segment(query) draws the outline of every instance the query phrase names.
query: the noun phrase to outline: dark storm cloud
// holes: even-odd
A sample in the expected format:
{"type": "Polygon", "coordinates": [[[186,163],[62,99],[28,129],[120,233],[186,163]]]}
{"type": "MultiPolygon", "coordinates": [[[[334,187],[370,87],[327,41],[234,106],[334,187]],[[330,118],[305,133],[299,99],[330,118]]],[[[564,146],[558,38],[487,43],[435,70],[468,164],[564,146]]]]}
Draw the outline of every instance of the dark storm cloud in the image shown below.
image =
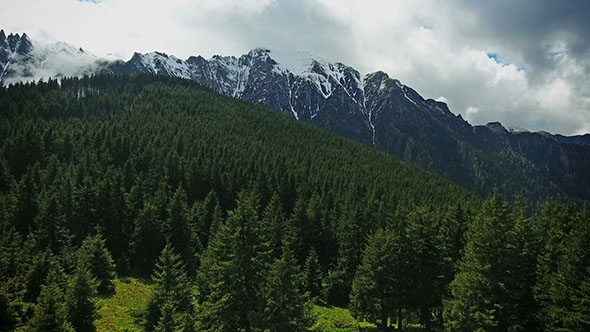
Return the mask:
{"type": "Polygon", "coordinates": [[[571,56],[582,60],[588,56],[590,49],[590,1],[584,0],[521,0],[517,1],[509,0],[481,1],[477,0],[461,0],[457,2],[472,9],[480,19],[481,37],[485,39],[494,39],[520,54],[512,54],[512,56],[522,56],[525,61],[536,70],[552,66],[552,62],[547,59],[559,52],[566,52],[571,56]]]}

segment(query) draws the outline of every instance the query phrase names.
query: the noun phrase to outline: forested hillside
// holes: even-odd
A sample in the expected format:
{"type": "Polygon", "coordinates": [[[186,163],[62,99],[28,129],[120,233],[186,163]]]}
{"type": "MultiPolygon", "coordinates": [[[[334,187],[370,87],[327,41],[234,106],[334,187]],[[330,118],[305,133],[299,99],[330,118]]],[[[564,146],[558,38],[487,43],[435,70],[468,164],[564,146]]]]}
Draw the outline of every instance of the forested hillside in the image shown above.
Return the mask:
{"type": "Polygon", "coordinates": [[[93,331],[98,307],[117,290],[117,278],[131,276],[151,279],[147,303],[133,322],[148,331],[304,331],[318,326],[312,305],[348,307],[356,318],[364,319],[381,329],[410,326],[453,331],[561,330],[582,331],[588,328],[590,285],[589,211],[553,202],[545,203],[539,216],[527,217],[520,201],[511,206],[497,194],[483,204],[480,197],[440,177],[370,148],[248,103],[220,95],[191,81],[154,75],[100,76],[18,85],[0,89],[0,330],[47,331],[93,331]]]}

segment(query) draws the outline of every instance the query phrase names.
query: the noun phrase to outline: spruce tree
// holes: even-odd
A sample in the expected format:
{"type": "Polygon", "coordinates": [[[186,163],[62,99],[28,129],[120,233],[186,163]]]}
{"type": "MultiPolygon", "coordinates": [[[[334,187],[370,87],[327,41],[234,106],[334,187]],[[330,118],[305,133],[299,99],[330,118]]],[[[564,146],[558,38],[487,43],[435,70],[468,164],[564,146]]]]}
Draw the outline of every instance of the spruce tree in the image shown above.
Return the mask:
{"type": "Polygon", "coordinates": [[[214,218],[219,218],[215,214],[218,209],[220,203],[217,195],[215,191],[211,189],[202,202],[196,202],[194,212],[196,220],[197,234],[199,240],[203,247],[206,247],[211,238],[210,235],[212,228],[216,228],[220,225],[215,225],[219,220],[214,218]]]}
{"type": "Polygon", "coordinates": [[[303,288],[305,292],[307,292],[310,298],[313,302],[320,303],[322,295],[322,271],[317,254],[314,248],[312,247],[309,252],[303,268],[303,288]]]}
{"type": "Polygon", "coordinates": [[[133,266],[143,275],[150,275],[156,262],[157,258],[165,244],[165,238],[162,232],[162,222],[158,216],[158,211],[155,205],[151,204],[150,202],[146,202],[144,207],[140,211],[135,223],[134,232],[132,238],[131,250],[133,266]]]}
{"type": "Polygon", "coordinates": [[[114,259],[118,262],[122,260],[124,255],[128,252],[133,220],[129,220],[127,216],[123,186],[123,178],[120,170],[114,171],[109,170],[104,174],[104,178],[98,182],[96,202],[98,219],[102,228],[106,245],[114,259]]]}
{"type": "MultiPolygon", "coordinates": [[[[565,326],[574,331],[586,331],[590,330],[590,242],[587,240],[590,239],[590,204],[586,203],[582,212],[578,213],[577,223],[572,233],[572,237],[565,259],[563,260],[564,284],[568,287],[572,300],[571,310],[568,314],[565,322],[565,326]]],[[[565,310],[570,309],[566,307],[565,310]]]]}
{"type": "Polygon", "coordinates": [[[397,324],[398,330],[402,330],[404,318],[403,315],[405,310],[412,309],[414,293],[417,290],[412,287],[415,281],[415,272],[414,262],[409,258],[414,256],[411,239],[409,234],[408,219],[407,212],[400,209],[389,216],[386,220],[387,228],[386,230],[391,238],[396,239],[392,243],[391,253],[392,264],[395,268],[393,273],[390,278],[390,281],[393,286],[394,295],[397,312],[397,324]]]}
{"type": "Polygon", "coordinates": [[[188,319],[194,316],[193,296],[188,279],[186,275],[185,269],[179,256],[175,254],[174,250],[170,244],[167,244],[162,251],[157,263],[152,279],[154,283],[154,292],[148,304],[148,310],[146,314],[146,330],[151,331],[155,329],[164,328],[168,329],[176,326],[180,326],[184,319],[188,319]]]}
{"type": "Polygon", "coordinates": [[[549,222],[549,230],[544,250],[544,255],[540,257],[539,272],[539,281],[535,290],[537,299],[541,305],[541,320],[546,331],[587,331],[590,327],[590,322],[588,306],[590,302],[590,244],[587,240],[590,236],[590,211],[587,205],[581,213],[574,213],[567,206],[551,202],[546,205],[544,213],[549,222]]]}
{"type": "Polygon", "coordinates": [[[11,331],[15,329],[16,325],[19,321],[20,312],[19,307],[21,306],[22,300],[19,301],[19,296],[17,288],[19,285],[18,280],[12,278],[8,280],[0,280],[0,326],[4,330],[11,331]]]}
{"type": "Polygon", "coordinates": [[[33,177],[32,171],[29,169],[21,179],[16,187],[14,195],[16,200],[16,204],[12,222],[17,231],[24,236],[27,235],[33,226],[33,222],[39,210],[39,207],[36,195],[37,192],[35,183],[33,177]]]}
{"type": "Polygon", "coordinates": [[[308,225],[306,212],[307,208],[307,201],[305,197],[300,195],[297,199],[294,206],[292,211],[289,217],[288,223],[293,232],[291,242],[292,240],[292,247],[294,250],[298,262],[303,262],[306,256],[308,248],[308,244],[305,237],[306,231],[307,233],[306,226],[308,225]]]}
{"type": "Polygon", "coordinates": [[[41,291],[35,307],[33,316],[26,326],[24,330],[34,332],[71,332],[75,331],[68,319],[66,304],[64,302],[64,295],[63,290],[59,284],[59,279],[64,276],[56,270],[52,270],[47,279],[47,283],[41,287],[41,291]]]}
{"type": "Polygon", "coordinates": [[[539,260],[538,258],[542,252],[542,231],[540,223],[536,220],[525,216],[525,208],[524,201],[519,196],[514,204],[514,211],[515,223],[513,229],[515,238],[517,258],[512,262],[514,266],[512,271],[516,272],[508,278],[506,287],[513,290],[511,296],[517,301],[514,306],[514,314],[519,320],[518,327],[526,331],[537,331],[542,329],[537,316],[540,310],[539,304],[534,297],[534,288],[537,282],[537,268],[539,260]]]}
{"type": "Polygon", "coordinates": [[[78,259],[82,261],[81,264],[86,265],[91,273],[96,279],[98,283],[97,290],[99,294],[105,294],[114,293],[115,289],[114,280],[116,276],[115,271],[115,266],[112,258],[105,246],[105,241],[101,235],[99,234],[92,236],[88,236],[83,242],[78,254],[78,259]]]}
{"type": "Polygon", "coordinates": [[[384,332],[388,327],[388,321],[393,321],[400,306],[398,298],[400,284],[394,280],[396,273],[396,260],[394,256],[399,252],[396,248],[396,244],[400,239],[396,234],[390,231],[378,230],[370,239],[363,253],[362,262],[358,269],[353,282],[350,302],[351,304],[351,312],[355,317],[375,323],[384,332]]]}
{"type": "Polygon", "coordinates": [[[85,176],[81,181],[81,183],[73,190],[72,197],[73,204],[72,211],[73,216],[70,221],[69,228],[75,237],[77,243],[81,243],[88,234],[99,225],[97,206],[97,187],[93,180],[90,176],[85,176]]]}
{"type": "Polygon", "coordinates": [[[569,306],[568,295],[563,293],[564,288],[558,286],[561,262],[566,254],[567,243],[570,239],[569,236],[576,222],[575,218],[575,214],[572,207],[568,205],[558,203],[555,201],[549,200],[543,204],[541,217],[539,219],[546,229],[544,233],[544,245],[539,260],[537,270],[537,283],[534,289],[535,300],[540,304],[541,308],[538,314],[538,320],[543,324],[543,328],[548,331],[558,331],[563,328],[562,316],[564,316],[563,307],[569,306]]]}
{"type": "Polygon", "coordinates": [[[187,199],[185,191],[180,186],[171,198],[168,208],[168,217],[165,229],[169,243],[173,247],[175,252],[179,254],[190,275],[194,274],[198,265],[196,255],[200,250],[200,242],[193,229],[190,228],[187,213],[187,199]]]}
{"type": "MultiPolygon", "coordinates": [[[[209,234],[208,239],[209,241],[214,238],[224,221],[224,215],[223,211],[219,203],[215,206],[212,218],[211,225],[209,230],[209,234]]],[[[203,246],[201,246],[201,249],[203,249],[203,246]]]]}
{"type": "Polygon", "coordinates": [[[84,262],[79,262],[74,274],[70,279],[67,287],[65,301],[69,320],[75,331],[95,331],[94,321],[96,316],[96,309],[92,298],[96,293],[97,281],[92,275],[84,262]]]}
{"type": "Polygon", "coordinates": [[[431,323],[433,310],[442,306],[442,299],[444,286],[442,277],[444,269],[443,260],[442,245],[437,233],[439,225],[433,212],[424,208],[417,208],[408,215],[409,220],[407,234],[410,246],[409,247],[408,263],[409,283],[405,286],[408,290],[408,304],[410,308],[418,311],[420,315],[420,320],[428,332],[432,329],[431,323]]]}
{"type": "Polygon", "coordinates": [[[271,267],[264,287],[262,291],[264,304],[264,318],[265,324],[264,328],[270,331],[305,331],[310,327],[312,322],[309,310],[309,306],[306,301],[305,296],[300,292],[301,285],[299,274],[299,268],[296,260],[292,252],[288,246],[284,246],[282,251],[283,253],[281,259],[275,260],[271,267]]]}
{"type": "Polygon", "coordinates": [[[344,206],[342,210],[339,222],[338,253],[338,257],[335,267],[329,271],[326,280],[326,300],[331,304],[339,306],[344,306],[348,302],[356,269],[360,265],[362,258],[362,251],[366,241],[365,236],[362,232],[361,227],[358,223],[358,216],[355,210],[350,206],[344,206]]]}
{"type": "Polygon", "coordinates": [[[40,202],[40,211],[35,220],[35,229],[30,236],[33,241],[34,239],[35,247],[39,250],[49,249],[53,254],[58,254],[66,247],[70,245],[72,236],[71,235],[65,224],[65,219],[61,211],[60,205],[55,194],[54,193],[43,195],[40,202]]]}
{"type": "Polygon", "coordinates": [[[237,208],[229,212],[226,223],[221,227],[205,252],[197,278],[199,293],[201,328],[205,331],[254,331],[260,328],[262,319],[260,315],[263,305],[260,295],[260,287],[263,280],[264,263],[261,258],[265,251],[262,246],[259,231],[259,220],[258,216],[259,204],[258,196],[251,192],[242,192],[238,195],[237,208]]]}
{"type": "Polygon", "coordinates": [[[448,331],[473,331],[477,330],[494,331],[519,330],[523,329],[522,324],[527,321],[526,317],[520,317],[517,309],[526,299],[521,297],[522,293],[521,286],[530,288],[534,285],[519,285],[514,283],[516,274],[520,273],[518,269],[522,253],[516,236],[515,219],[509,205],[499,193],[495,192],[494,196],[483,204],[481,211],[469,228],[464,256],[459,265],[459,271],[451,285],[452,298],[446,304],[446,327],[448,331]]]}
{"type": "Polygon", "coordinates": [[[154,330],[156,332],[176,332],[180,330],[180,327],[177,320],[175,318],[175,309],[171,301],[165,301],[162,305],[160,316],[158,323],[154,330]]]}
{"type": "Polygon", "coordinates": [[[0,232],[3,232],[0,236],[0,278],[4,279],[16,277],[22,277],[27,261],[25,254],[21,247],[22,245],[22,238],[15,228],[11,226],[5,231],[0,225],[0,232]]]}
{"type": "Polygon", "coordinates": [[[34,256],[25,275],[24,282],[24,299],[29,302],[34,302],[39,295],[43,285],[46,283],[47,276],[52,267],[58,264],[57,259],[48,251],[38,253],[34,256]]]}
{"type": "Polygon", "coordinates": [[[290,225],[287,221],[281,205],[280,199],[277,195],[273,195],[263,212],[261,226],[262,241],[268,246],[271,263],[276,259],[281,258],[281,253],[284,234],[290,233],[287,229],[290,225]]]}
{"type": "Polygon", "coordinates": [[[445,294],[448,295],[448,285],[453,279],[456,273],[456,265],[462,257],[465,244],[465,234],[471,219],[459,203],[459,205],[451,207],[448,210],[442,217],[440,222],[439,235],[441,242],[444,265],[444,269],[443,273],[444,283],[446,285],[445,294]]]}

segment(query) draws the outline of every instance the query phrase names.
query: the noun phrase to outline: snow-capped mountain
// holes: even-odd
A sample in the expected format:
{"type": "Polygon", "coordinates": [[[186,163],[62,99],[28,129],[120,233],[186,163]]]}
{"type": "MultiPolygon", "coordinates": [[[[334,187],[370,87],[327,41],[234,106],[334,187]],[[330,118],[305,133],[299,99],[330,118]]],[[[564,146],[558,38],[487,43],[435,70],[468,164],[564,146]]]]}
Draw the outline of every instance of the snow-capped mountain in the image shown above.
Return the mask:
{"type": "Polygon", "coordinates": [[[3,31],[0,35],[0,82],[4,85],[23,80],[97,73],[113,73],[117,74],[148,73],[174,76],[194,80],[220,93],[262,105],[321,128],[375,147],[380,150],[434,171],[456,182],[485,195],[495,186],[507,194],[524,193],[542,196],[564,194],[590,200],[590,142],[587,136],[569,137],[541,132],[533,133],[520,129],[507,129],[497,122],[482,126],[472,126],[459,115],[454,115],[444,103],[422,97],[414,90],[383,72],[362,74],[353,68],[341,63],[333,63],[307,52],[278,52],[260,47],[238,57],[216,55],[209,59],[194,55],[185,60],[159,52],[143,54],[135,53],[130,60],[107,61],[99,59],[84,50],[62,43],[43,45],[31,41],[26,34],[5,36],[3,31]]]}
{"type": "Polygon", "coordinates": [[[259,47],[239,57],[227,56],[213,56],[210,60],[197,55],[184,60],[158,52],[135,55],[128,61],[112,64],[107,70],[114,73],[153,73],[182,77],[195,80],[221,93],[275,109],[286,115],[361,142],[434,171],[452,180],[483,194],[489,193],[494,186],[507,193],[527,192],[539,195],[551,195],[561,192],[590,199],[590,189],[581,189],[580,183],[590,184],[590,178],[585,170],[590,168],[590,147],[584,139],[564,138],[533,133],[520,129],[506,129],[499,123],[491,123],[485,126],[473,126],[451,112],[445,103],[423,98],[411,88],[381,72],[362,74],[353,68],[340,63],[333,63],[306,52],[278,52],[259,47]],[[546,183],[543,190],[532,184],[546,183]]]}
{"type": "Polygon", "coordinates": [[[195,80],[221,93],[246,100],[272,108],[300,120],[317,124],[323,127],[334,121],[342,122],[338,132],[377,146],[376,125],[383,110],[383,100],[390,98],[394,98],[408,107],[445,117],[454,117],[445,104],[431,100],[425,100],[410,88],[380,72],[362,75],[353,68],[340,63],[331,63],[319,57],[306,52],[279,52],[258,48],[237,58],[232,56],[215,56],[208,60],[200,56],[190,57],[186,61],[158,52],[143,54],[135,53],[130,60],[112,65],[108,69],[115,73],[130,73],[139,72],[171,75],[195,80]],[[335,120],[335,116],[341,119],[335,120]]]}
{"type": "Polygon", "coordinates": [[[0,29],[0,85],[6,85],[17,82],[28,81],[36,81],[40,79],[57,78],[64,76],[80,76],[86,74],[93,74],[106,65],[105,61],[99,59],[94,55],[84,50],[65,43],[59,42],[48,44],[44,44],[33,41],[24,32],[22,35],[16,34],[5,35],[4,31],[0,29]]]}

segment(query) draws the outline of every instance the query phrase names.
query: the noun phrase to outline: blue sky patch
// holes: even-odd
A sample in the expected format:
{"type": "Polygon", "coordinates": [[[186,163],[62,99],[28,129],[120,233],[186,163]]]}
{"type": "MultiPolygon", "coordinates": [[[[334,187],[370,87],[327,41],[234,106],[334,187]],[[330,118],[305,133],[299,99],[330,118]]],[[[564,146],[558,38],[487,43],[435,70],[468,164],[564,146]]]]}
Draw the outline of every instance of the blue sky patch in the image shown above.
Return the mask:
{"type": "Polygon", "coordinates": [[[500,64],[502,63],[500,57],[498,53],[487,53],[488,58],[492,59],[498,63],[500,64]]]}
{"type": "Polygon", "coordinates": [[[548,59],[556,58],[557,57],[566,56],[568,55],[568,51],[566,50],[560,50],[558,51],[554,51],[546,53],[545,57],[548,59]]]}

